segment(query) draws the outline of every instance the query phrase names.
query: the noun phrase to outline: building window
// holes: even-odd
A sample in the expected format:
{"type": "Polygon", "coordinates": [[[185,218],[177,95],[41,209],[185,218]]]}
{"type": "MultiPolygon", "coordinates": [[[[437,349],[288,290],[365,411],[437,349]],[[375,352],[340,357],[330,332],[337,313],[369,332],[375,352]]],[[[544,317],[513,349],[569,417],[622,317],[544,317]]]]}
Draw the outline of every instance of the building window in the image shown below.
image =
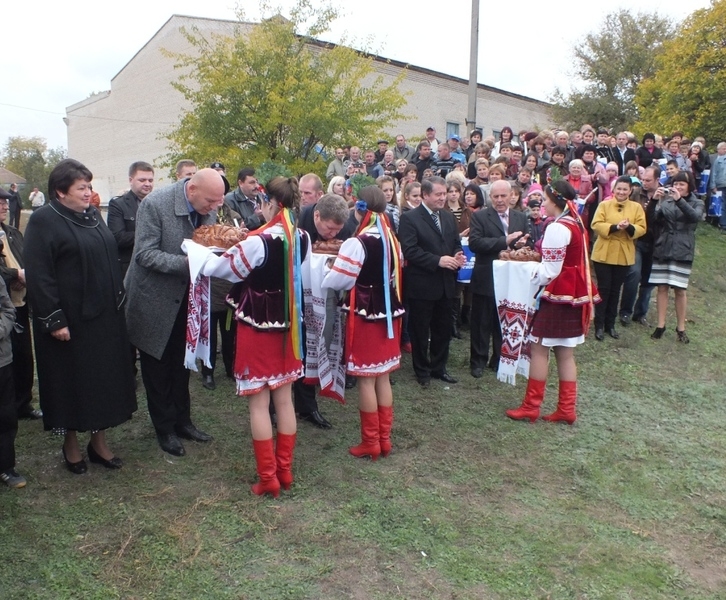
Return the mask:
{"type": "Polygon", "coordinates": [[[459,123],[447,122],[446,125],[446,140],[450,139],[454,135],[459,135],[459,123]]]}

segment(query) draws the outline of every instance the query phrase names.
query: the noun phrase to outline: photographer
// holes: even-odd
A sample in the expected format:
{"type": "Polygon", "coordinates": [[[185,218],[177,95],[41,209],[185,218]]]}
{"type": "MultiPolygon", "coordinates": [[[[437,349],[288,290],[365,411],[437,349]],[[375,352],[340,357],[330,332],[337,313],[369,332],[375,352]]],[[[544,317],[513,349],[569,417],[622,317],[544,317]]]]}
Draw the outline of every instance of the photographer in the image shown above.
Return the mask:
{"type": "Polygon", "coordinates": [[[689,343],[685,330],[687,299],[686,292],[695,252],[695,230],[704,212],[704,203],[694,193],[693,181],[688,173],[680,172],[673,177],[673,187],[659,190],[656,197],[660,198],[655,209],[655,221],[658,233],[655,240],[653,256],[653,264],[649,283],[658,286],[657,297],[657,327],[651,336],[654,339],[660,339],[665,331],[669,287],[674,288],[677,323],[676,331],[678,342],[689,343]]]}

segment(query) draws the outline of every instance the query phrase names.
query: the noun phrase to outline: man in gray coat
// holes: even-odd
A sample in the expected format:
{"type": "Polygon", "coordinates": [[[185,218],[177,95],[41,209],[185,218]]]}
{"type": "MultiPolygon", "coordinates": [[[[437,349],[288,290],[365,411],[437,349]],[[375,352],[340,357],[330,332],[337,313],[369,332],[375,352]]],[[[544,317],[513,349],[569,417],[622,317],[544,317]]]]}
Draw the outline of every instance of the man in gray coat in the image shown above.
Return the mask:
{"type": "Polygon", "coordinates": [[[125,282],[128,300],[126,307],[127,326],[131,343],[139,349],[142,377],[146,391],[149,411],[162,450],[176,456],[184,456],[185,450],[179,438],[202,442],[211,441],[211,436],[197,429],[191,421],[189,388],[189,371],[184,367],[188,294],[190,279],[187,258],[181,250],[182,240],[192,237],[196,226],[216,223],[216,211],[223,204],[224,184],[221,176],[214,169],[202,169],[190,178],[149,194],[138,208],[134,251],[125,282]]]}

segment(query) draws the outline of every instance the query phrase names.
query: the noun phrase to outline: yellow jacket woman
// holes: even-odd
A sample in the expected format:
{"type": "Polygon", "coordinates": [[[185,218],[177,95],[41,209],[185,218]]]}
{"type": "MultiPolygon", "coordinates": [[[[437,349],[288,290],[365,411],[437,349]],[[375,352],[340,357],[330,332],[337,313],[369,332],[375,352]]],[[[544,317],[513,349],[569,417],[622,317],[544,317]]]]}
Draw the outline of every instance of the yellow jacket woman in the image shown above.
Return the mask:
{"type": "Polygon", "coordinates": [[[645,234],[647,228],[644,212],[640,203],[627,199],[623,202],[618,201],[613,196],[612,200],[601,202],[596,211],[591,225],[592,229],[597,235],[592,254],[593,261],[607,264],[629,266],[635,263],[635,245],[634,240],[645,234]],[[626,218],[632,227],[632,234],[628,228],[619,230],[616,226],[626,218]]]}
{"type": "Polygon", "coordinates": [[[640,204],[629,199],[632,186],[630,177],[622,176],[617,179],[613,188],[613,199],[600,203],[590,226],[597,235],[592,254],[592,259],[602,302],[596,305],[595,314],[595,338],[602,342],[605,331],[615,339],[620,337],[614,327],[620,293],[630,266],[635,263],[635,239],[645,234],[647,227],[644,212],[640,204]]]}

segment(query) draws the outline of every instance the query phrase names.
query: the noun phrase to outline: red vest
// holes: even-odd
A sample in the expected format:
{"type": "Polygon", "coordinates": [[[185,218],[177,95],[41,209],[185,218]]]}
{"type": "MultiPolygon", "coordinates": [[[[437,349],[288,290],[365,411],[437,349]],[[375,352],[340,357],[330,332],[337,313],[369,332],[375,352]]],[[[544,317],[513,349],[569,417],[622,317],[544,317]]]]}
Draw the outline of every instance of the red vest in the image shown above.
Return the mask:
{"type": "Polygon", "coordinates": [[[576,306],[588,304],[591,298],[597,297],[597,291],[594,285],[588,279],[586,267],[588,245],[587,232],[581,231],[579,226],[572,218],[564,217],[556,222],[567,227],[571,233],[571,239],[565,250],[564,263],[560,275],[547,285],[543,293],[542,298],[554,303],[570,304],[576,306]]]}

